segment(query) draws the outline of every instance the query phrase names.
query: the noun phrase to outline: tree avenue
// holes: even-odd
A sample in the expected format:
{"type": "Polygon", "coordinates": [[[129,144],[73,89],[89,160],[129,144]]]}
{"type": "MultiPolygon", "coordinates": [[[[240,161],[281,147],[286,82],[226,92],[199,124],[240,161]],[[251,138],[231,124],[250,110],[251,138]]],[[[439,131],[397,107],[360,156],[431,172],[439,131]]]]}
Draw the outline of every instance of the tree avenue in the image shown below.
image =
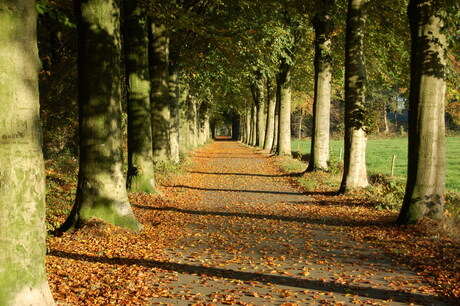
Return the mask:
{"type": "Polygon", "coordinates": [[[92,0],[58,1],[6,1],[0,2],[0,239],[0,305],[53,305],[53,301],[45,274],[45,178],[40,119],[45,127],[45,148],[58,143],[57,155],[71,155],[78,164],[78,181],[71,211],[49,229],[56,234],[78,228],[94,218],[135,231],[142,229],[129,203],[128,193],[156,193],[155,168],[180,163],[183,156],[221,133],[243,143],[280,156],[291,155],[291,138],[311,137],[309,163],[303,175],[324,175],[313,171],[332,171],[342,166],[330,152],[330,136],[340,137],[345,141],[342,180],[338,191],[344,193],[369,186],[366,164],[367,137],[377,130],[404,136],[407,129],[402,123],[388,123],[388,112],[409,112],[408,135],[408,170],[405,194],[397,224],[412,224],[424,218],[444,219],[445,193],[445,130],[448,123],[458,129],[455,111],[460,95],[454,84],[460,80],[458,52],[447,53],[449,41],[458,40],[459,4],[453,0],[418,0],[381,2],[365,0],[284,1],[245,0],[195,1],[92,0]],[[42,18],[37,42],[36,9],[42,18]],[[65,116],[55,109],[59,105],[69,109],[65,116]],[[38,79],[42,80],[41,98],[38,102],[38,79]],[[78,81],[78,90],[69,90],[78,81]],[[40,70],[38,51],[43,62],[40,70]],[[401,13],[407,9],[408,20],[401,13]],[[125,139],[127,158],[124,164],[125,139]],[[56,124],[48,123],[58,117],[56,124]]]}

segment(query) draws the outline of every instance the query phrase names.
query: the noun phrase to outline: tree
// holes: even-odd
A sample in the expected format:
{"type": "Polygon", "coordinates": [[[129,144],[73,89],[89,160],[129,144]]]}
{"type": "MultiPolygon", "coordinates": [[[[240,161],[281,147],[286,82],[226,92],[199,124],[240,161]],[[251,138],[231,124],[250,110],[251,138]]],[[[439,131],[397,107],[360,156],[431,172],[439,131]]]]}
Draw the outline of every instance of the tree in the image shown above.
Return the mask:
{"type": "Polygon", "coordinates": [[[169,38],[166,26],[157,20],[152,19],[150,23],[150,58],[151,94],[151,98],[153,149],[153,157],[155,162],[170,160],[171,155],[170,148],[170,108],[169,85],[169,38]]]}
{"type": "Polygon", "coordinates": [[[148,28],[146,12],[141,0],[125,0],[124,45],[125,43],[125,57],[127,80],[128,97],[127,101],[128,125],[128,168],[127,185],[130,191],[135,192],[142,192],[155,193],[154,169],[152,145],[152,132],[151,115],[150,92],[150,79],[148,61],[148,28]]]}
{"type": "Polygon", "coordinates": [[[170,107],[170,143],[171,161],[176,164],[180,162],[180,131],[179,120],[180,115],[179,104],[179,86],[178,82],[179,70],[175,61],[171,61],[169,67],[169,85],[170,107]]]}
{"type": "Polygon", "coordinates": [[[45,268],[46,235],[45,220],[45,175],[42,148],[42,137],[39,114],[38,91],[38,73],[40,65],[38,56],[36,30],[37,16],[34,1],[3,1],[0,5],[0,73],[0,149],[0,238],[0,305],[55,305],[47,282],[45,268]]]}
{"type": "Polygon", "coordinates": [[[267,111],[267,116],[265,132],[264,149],[267,150],[271,149],[273,144],[274,139],[275,125],[276,98],[273,84],[273,80],[267,76],[266,83],[266,89],[267,111]]]}
{"type": "Polygon", "coordinates": [[[413,223],[425,217],[440,219],[444,217],[445,167],[445,112],[447,41],[444,25],[445,21],[445,6],[446,2],[433,0],[411,0],[407,8],[411,33],[411,73],[409,103],[409,136],[408,159],[408,172],[405,196],[401,210],[397,220],[397,224],[408,224],[413,223]]]}
{"type": "Polygon", "coordinates": [[[250,81],[251,92],[253,97],[254,107],[255,109],[254,114],[256,118],[254,124],[255,122],[255,135],[254,133],[255,141],[255,146],[263,147],[265,138],[265,131],[264,108],[264,98],[263,91],[264,80],[262,75],[260,71],[256,71],[254,79],[250,81]]]}
{"type": "Polygon", "coordinates": [[[121,119],[121,73],[120,69],[121,55],[120,18],[120,2],[116,0],[105,1],[89,0],[76,2],[78,35],[78,95],[79,110],[80,154],[77,193],[75,202],[71,212],[65,223],[57,231],[58,233],[80,225],[92,218],[97,218],[115,225],[140,231],[141,226],[135,217],[129,203],[126,188],[126,182],[123,171],[121,119]]]}
{"type": "Polygon", "coordinates": [[[286,58],[281,58],[280,69],[278,79],[279,85],[279,112],[278,135],[278,142],[276,154],[280,155],[291,155],[291,124],[290,120],[291,102],[291,70],[292,66],[288,62],[286,58]]]}
{"type": "Polygon", "coordinates": [[[330,118],[331,90],[332,66],[331,43],[331,36],[333,27],[332,22],[332,8],[334,4],[334,0],[328,0],[322,3],[316,15],[313,19],[313,25],[315,32],[315,57],[314,61],[315,71],[314,99],[313,110],[313,129],[312,133],[310,158],[307,171],[328,170],[329,166],[329,140],[330,118]]]}
{"type": "Polygon", "coordinates": [[[365,158],[367,138],[367,133],[365,124],[366,114],[365,103],[364,105],[365,97],[366,75],[363,50],[364,38],[364,26],[366,18],[365,6],[369,0],[349,0],[348,4],[346,34],[345,77],[345,119],[344,154],[344,171],[340,189],[341,193],[349,191],[358,188],[368,186],[365,158]]]}

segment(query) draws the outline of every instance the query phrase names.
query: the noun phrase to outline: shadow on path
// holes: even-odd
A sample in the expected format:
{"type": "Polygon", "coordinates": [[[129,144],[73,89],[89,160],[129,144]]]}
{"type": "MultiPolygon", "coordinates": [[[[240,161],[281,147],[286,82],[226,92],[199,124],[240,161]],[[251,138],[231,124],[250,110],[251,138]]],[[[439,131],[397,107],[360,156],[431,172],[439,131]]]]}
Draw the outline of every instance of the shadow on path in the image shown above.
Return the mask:
{"type": "Polygon", "coordinates": [[[224,212],[200,210],[190,210],[171,207],[153,207],[134,204],[132,206],[142,209],[165,211],[171,211],[193,215],[212,216],[217,216],[240,217],[267,220],[277,220],[291,222],[296,222],[320,225],[334,225],[358,227],[369,226],[395,225],[393,220],[386,222],[367,220],[369,221],[351,221],[338,218],[327,217],[321,218],[297,217],[275,215],[263,214],[256,214],[240,212],[224,212]]]}
{"type": "Polygon", "coordinates": [[[113,258],[92,256],[55,250],[51,250],[49,255],[68,259],[91,262],[105,263],[105,264],[129,266],[136,265],[151,268],[157,268],[180,273],[195,274],[219,277],[230,279],[235,279],[247,282],[259,282],[267,284],[271,284],[284,285],[304,289],[337,293],[344,294],[356,294],[363,295],[369,298],[380,299],[385,300],[390,298],[394,301],[407,303],[409,301],[426,301],[427,297],[421,294],[387,290],[375,288],[343,284],[318,280],[301,279],[292,277],[276,275],[261,274],[257,273],[237,271],[219,268],[201,266],[163,261],[115,257],[113,258]]]}

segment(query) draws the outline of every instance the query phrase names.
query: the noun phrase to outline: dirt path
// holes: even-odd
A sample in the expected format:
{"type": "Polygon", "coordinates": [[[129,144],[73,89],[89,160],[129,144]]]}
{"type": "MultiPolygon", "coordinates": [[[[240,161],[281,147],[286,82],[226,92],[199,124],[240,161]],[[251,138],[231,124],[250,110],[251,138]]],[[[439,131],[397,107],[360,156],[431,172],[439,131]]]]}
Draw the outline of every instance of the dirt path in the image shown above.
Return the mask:
{"type": "Polygon", "coordinates": [[[335,222],[329,222],[331,215],[321,218],[310,216],[308,208],[310,196],[300,192],[290,184],[288,178],[277,171],[265,154],[259,153],[237,142],[216,142],[196,155],[198,166],[192,170],[186,184],[171,184],[171,188],[178,188],[195,196],[196,200],[193,205],[185,207],[175,205],[164,209],[183,213],[191,217],[187,234],[175,248],[166,250],[170,263],[165,267],[172,272],[166,273],[161,284],[164,298],[153,299],[151,303],[188,305],[195,303],[205,305],[237,304],[242,305],[369,304],[402,305],[411,303],[426,305],[443,305],[416,274],[397,266],[377,248],[348,239],[342,227],[335,222]]]}

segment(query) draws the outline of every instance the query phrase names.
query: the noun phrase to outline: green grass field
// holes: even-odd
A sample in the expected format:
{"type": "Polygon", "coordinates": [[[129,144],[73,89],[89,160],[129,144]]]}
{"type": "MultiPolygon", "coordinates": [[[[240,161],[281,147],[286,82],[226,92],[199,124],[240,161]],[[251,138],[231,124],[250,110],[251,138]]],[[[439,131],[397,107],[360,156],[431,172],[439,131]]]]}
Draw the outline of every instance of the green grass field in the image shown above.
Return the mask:
{"type": "MultiPolygon", "coordinates": [[[[369,173],[382,173],[386,175],[391,175],[391,166],[393,155],[396,155],[394,172],[394,176],[405,180],[407,168],[407,138],[392,138],[390,139],[369,139],[367,149],[366,162],[369,173]]],[[[446,189],[455,192],[460,192],[460,137],[446,137],[446,189]]],[[[292,140],[292,150],[297,151],[300,147],[300,154],[310,154],[310,140],[304,140],[300,141],[292,140]]],[[[343,150],[343,140],[333,140],[330,145],[331,147],[331,158],[338,160],[341,149],[343,150]]]]}

